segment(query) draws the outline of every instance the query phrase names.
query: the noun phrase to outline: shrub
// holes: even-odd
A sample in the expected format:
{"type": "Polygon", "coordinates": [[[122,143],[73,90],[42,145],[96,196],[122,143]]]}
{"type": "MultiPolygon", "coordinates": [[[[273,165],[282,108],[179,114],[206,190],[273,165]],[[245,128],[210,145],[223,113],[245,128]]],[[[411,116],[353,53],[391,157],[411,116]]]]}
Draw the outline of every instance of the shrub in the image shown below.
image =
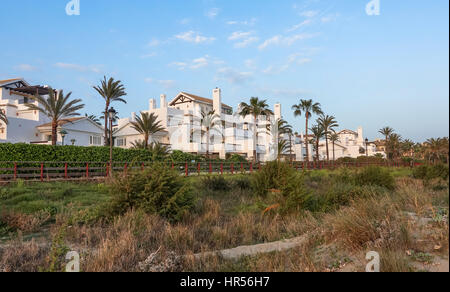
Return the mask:
{"type": "Polygon", "coordinates": [[[111,190],[112,200],[110,204],[110,211],[111,215],[120,215],[124,214],[128,211],[136,208],[144,210],[147,214],[157,214],[172,221],[178,221],[190,210],[194,207],[195,201],[191,187],[185,183],[184,179],[175,171],[159,163],[153,165],[143,172],[133,172],[126,176],[120,176],[115,178],[111,185],[111,190]]]}
{"type": "Polygon", "coordinates": [[[362,186],[366,185],[375,186],[380,186],[392,190],[395,188],[395,181],[389,170],[381,167],[370,166],[358,172],[355,176],[355,183],[362,186]]]}
{"type": "Polygon", "coordinates": [[[234,154],[228,157],[227,158],[228,161],[233,162],[247,162],[246,158],[238,154],[234,154]]]}
{"type": "Polygon", "coordinates": [[[203,189],[206,189],[210,191],[229,191],[231,188],[231,184],[222,176],[210,175],[212,176],[207,176],[202,179],[201,181],[201,185],[203,189]]]}
{"type": "Polygon", "coordinates": [[[448,166],[441,164],[437,164],[439,165],[422,165],[413,169],[413,177],[417,179],[421,179],[425,181],[429,181],[433,179],[437,179],[438,178],[444,180],[448,180],[449,176],[449,170],[448,166]]]}
{"type": "Polygon", "coordinates": [[[236,188],[241,190],[242,191],[246,190],[251,189],[251,183],[250,179],[246,176],[241,176],[243,177],[240,177],[233,179],[233,186],[236,188]]]}
{"type": "Polygon", "coordinates": [[[256,172],[252,175],[251,185],[256,195],[261,196],[266,196],[270,189],[274,189],[281,190],[286,184],[289,178],[296,171],[288,163],[275,161],[273,162],[268,162],[260,171],[256,172]]]}

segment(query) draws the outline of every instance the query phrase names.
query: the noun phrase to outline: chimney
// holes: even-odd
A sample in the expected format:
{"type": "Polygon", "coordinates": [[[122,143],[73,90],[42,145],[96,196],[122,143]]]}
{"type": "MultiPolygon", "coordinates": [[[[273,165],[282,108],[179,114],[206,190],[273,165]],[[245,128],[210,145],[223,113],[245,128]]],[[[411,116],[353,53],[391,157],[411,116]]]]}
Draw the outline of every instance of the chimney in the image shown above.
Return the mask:
{"type": "Polygon", "coordinates": [[[160,107],[163,108],[167,108],[167,103],[166,96],[165,94],[161,94],[160,97],[160,107]]]}
{"type": "Polygon", "coordinates": [[[359,127],[358,128],[358,137],[357,139],[359,144],[365,143],[364,142],[363,128],[361,126],[359,127]]]}
{"type": "Polygon", "coordinates": [[[156,109],[156,100],[154,99],[150,99],[149,102],[149,109],[150,111],[156,109]]]}
{"type": "Polygon", "coordinates": [[[281,109],[281,105],[280,103],[276,103],[274,109],[275,119],[281,119],[282,117],[281,109]]]}
{"type": "Polygon", "coordinates": [[[221,89],[217,88],[213,90],[213,110],[214,110],[216,114],[221,115],[222,113],[222,104],[221,89]]]}

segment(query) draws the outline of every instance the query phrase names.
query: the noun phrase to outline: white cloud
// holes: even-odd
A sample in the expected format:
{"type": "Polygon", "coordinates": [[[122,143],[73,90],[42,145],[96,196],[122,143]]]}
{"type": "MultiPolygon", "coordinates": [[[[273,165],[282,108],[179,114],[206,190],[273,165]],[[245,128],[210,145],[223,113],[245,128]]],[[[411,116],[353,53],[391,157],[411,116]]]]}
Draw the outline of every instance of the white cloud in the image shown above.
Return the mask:
{"type": "Polygon", "coordinates": [[[312,20],[308,19],[304,21],[296,25],[295,25],[286,31],[291,32],[292,32],[297,30],[312,23],[312,20]]]}
{"type": "Polygon", "coordinates": [[[264,74],[274,75],[275,74],[279,74],[289,69],[291,66],[296,65],[300,66],[308,63],[312,62],[312,59],[305,57],[305,53],[297,53],[289,56],[287,62],[281,65],[275,66],[273,65],[269,66],[265,69],[263,71],[264,74]]]}
{"type": "Polygon", "coordinates": [[[27,64],[21,64],[14,67],[14,69],[18,71],[22,71],[29,72],[37,70],[37,68],[31,65],[27,64]]]}
{"type": "Polygon", "coordinates": [[[206,67],[210,65],[219,65],[224,64],[224,61],[223,61],[219,59],[210,57],[209,55],[205,55],[205,56],[193,59],[193,60],[181,62],[174,62],[168,65],[170,66],[174,66],[178,68],[178,70],[181,70],[190,69],[194,70],[206,67]]]}
{"type": "Polygon", "coordinates": [[[207,37],[203,36],[199,33],[194,31],[189,31],[187,32],[186,32],[176,35],[175,38],[180,40],[192,43],[200,44],[201,43],[212,42],[217,39],[213,37],[207,37]]]}
{"type": "Polygon", "coordinates": [[[249,46],[251,44],[259,41],[259,37],[253,36],[254,32],[251,31],[247,32],[239,31],[235,31],[237,32],[233,32],[229,37],[228,40],[233,41],[241,40],[240,41],[240,42],[235,43],[234,46],[236,48],[245,48],[249,46]]]}
{"type": "Polygon", "coordinates": [[[233,84],[243,84],[250,80],[252,78],[253,74],[252,72],[240,72],[232,68],[228,67],[224,68],[222,68],[218,70],[216,78],[218,80],[225,80],[233,84]]]}
{"type": "Polygon", "coordinates": [[[58,63],[55,64],[56,67],[63,69],[72,70],[82,72],[89,72],[100,73],[102,72],[101,67],[103,66],[96,65],[86,66],[75,64],[58,62],[58,63]]]}
{"type": "Polygon", "coordinates": [[[339,15],[337,12],[336,14],[332,14],[325,16],[321,18],[322,23],[327,23],[336,21],[339,16],[339,15]]]}
{"type": "Polygon", "coordinates": [[[155,47],[160,45],[161,43],[159,40],[155,39],[151,40],[147,45],[149,47],[155,47]]]}
{"type": "Polygon", "coordinates": [[[209,10],[206,14],[207,17],[211,19],[213,19],[217,17],[220,11],[221,10],[217,8],[213,8],[209,10]]]}
{"type": "Polygon", "coordinates": [[[304,11],[300,12],[300,16],[308,18],[312,18],[319,14],[319,12],[317,11],[310,10],[308,11],[304,11]]]}
{"type": "Polygon", "coordinates": [[[208,66],[209,64],[209,59],[208,61],[207,57],[203,57],[195,59],[192,61],[192,65],[189,67],[192,69],[197,69],[208,66]]]}
{"type": "Polygon", "coordinates": [[[259,47],[260,50],[263,50],[270,46],[274,45],[281,46],[279,45],[288,46],[294,45],[293,44],[298,41],[312,38],[316,35],[312,34],[302,33],[304,34],[299,34],[291,36],[284,36],[278,35],[264,41],[259,47]]]}
{"type": "Polygon", "coordinates": [[[238,40],[242,39],[247,38],[253,34],[253,32],[249,32],[235,31],[237,32],[233,32],[229,37],[228,40],[238,40]]]}
{"type": "Polygon", "coordinates": [[[246,59],[244,63],[246,67],[253,70],[257,68],[257,65],[255,60],[251,59],[246,59]]]}
{"type": "Polygon", "coordinates": [[[143,80],[147,83],[151,83],[150,84],[154,83],[158,84],[163,87],[163,88],[167,90],[170,89],[174,88],[176,86],[176,82],[173,80],[155,80],[152,78],[146,78],[143,80]]]}
{"type": "Polygon", "coordinates": [[[245,25],[252,26],[256,24],[257,20],[256,18],[253,18],[249,20],[240,21],[230,20],[232,21],[227,21],[226,24],[231,25],[245,25]]]}

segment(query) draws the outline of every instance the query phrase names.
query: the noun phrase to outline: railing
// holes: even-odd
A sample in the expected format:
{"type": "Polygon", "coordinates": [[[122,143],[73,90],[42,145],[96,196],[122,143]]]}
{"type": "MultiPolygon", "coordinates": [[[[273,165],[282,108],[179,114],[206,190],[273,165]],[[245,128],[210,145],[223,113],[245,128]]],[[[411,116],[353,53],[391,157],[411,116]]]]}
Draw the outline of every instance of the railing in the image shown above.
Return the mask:
{"type": "MultiPolygon", "coordinates": [[[[131,171],[143,171],[150,166],[153,162],[115,162],[111,165],[107,162],[0,162],[0,182],[7,182],[17,180],[39,181],[66,180],[95,180],[110,177],[112,173],[121,173],[126,174],[131,171]]],[[[239,162],[215,162],[164,162],[167,166],[179,172],[180,175],[187,176],[211,174],[243,174],[261,170],[265,163],[239,162]]],[[[418,166],[405,163],[347,163],[325,162],[291,162],[292,167],[299,171],[313,170],[332,169],[343,167],[349,167],[356,168],[370,166],[407,167],[418,166]]]]}

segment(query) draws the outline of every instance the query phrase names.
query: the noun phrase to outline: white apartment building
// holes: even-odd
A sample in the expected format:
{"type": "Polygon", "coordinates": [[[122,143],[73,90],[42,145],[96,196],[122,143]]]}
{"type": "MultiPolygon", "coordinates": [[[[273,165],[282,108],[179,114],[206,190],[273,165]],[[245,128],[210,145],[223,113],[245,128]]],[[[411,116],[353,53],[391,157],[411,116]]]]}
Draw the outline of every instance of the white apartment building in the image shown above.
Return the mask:
{"type": "MultiPolygon", "coordinates": [[[[360,126],[356,132],[348,129],[337,132],[340,140],[334,144],[334,156],[336,160],[340,158],[356,158],[360,156],[373,156],[380,154],[384,157],[386,157],[386,153],[378,150],[376,144],[372,142],[367,143],[363,133],[363,128],[360,126]]],[[[306,151],[304,134],[302,134],[296,138],[295,148],[296,161],[302,161],[306,160],[306,151]]],[[[319,144],[319,156],[320,160],[327,160],[326,144],[325,140],[321,140],[319,144]]],[[[312,161],[316,154],[314,145],[309,145],[309,160],[312,161]]],[[[333,160],[333,145],[329,140],[328,143],[330,160],[333,160]]],[[[314,137],[309,134],[308,139],[309,143],[314,137]]]]}
{"type": "MultiPolygon", "coordinates": [[[[36,86],[32,86],[23,79],[17,78],[18,79],[0,80],[0,109],[6,116],[8,120],[8,125],[0,121],[0,143],[20,143],[43,144],[51,144],[51,128],[50,119],[39,111],[31,110],[25,104],[33,103],[38,104],[32,99],[35,94],[43,96],[48,96],[48,87],[36,86]]],[[[98,146],[103,145],[103,128],[88,118],[73,118],[60,122],[58,129],[58,136],[57,140],[59,145],[63,144],[64,139],[66,145],[87,146],[98,146]],[[67,133],[64,138],[60,134],[63,130],[67,133]]]]}
{"type": "MultiPolygon", "coordinates": [[[[209,154],[224,159],[227,154],[238,154],[253,160],[253,151],[257,150],[258,160],[263,161],[273,159],[275,142],[265,129],[267,124],[281,117],[281,104],[276,104],[274,110],[274,116],[268,117],[262,116],[258,118],[257,141],[252,140],[255,129],[255,124],[252,116],[243,117],[238,114],[239,110],[235,113],[231,106],[222,103],[222,91],[217,88],[213,90],[212,99],[207,98],[184,92],[180,92],[172,101],[168,103],[165,95],[160,95],[160,107],[157,108],[155,99],[149,99],[149,109],[142,112],[156,114],[166,131],[158,133],[152,137],[150,142],[158,142],[170,145],[172,150],[179,150],[185,152],[199,154],[206,154],[207,144],[206,139],[210,139],[209,148],[209,154]],[[213,110],[220,116],[220,121],[216,131],[211,131],[210,137],[206,137],[205,133],[202,133],[201,117],[202,112],[207,113],[213,110]]],[[[136,112],[131,117],[119,120],[118,125],[114,132],[115,146],[125,148],[131,148],[133,143],[143,139],[143,135],[141,135],[132,128],[131,122],[135,120],[136,112]]]]}

